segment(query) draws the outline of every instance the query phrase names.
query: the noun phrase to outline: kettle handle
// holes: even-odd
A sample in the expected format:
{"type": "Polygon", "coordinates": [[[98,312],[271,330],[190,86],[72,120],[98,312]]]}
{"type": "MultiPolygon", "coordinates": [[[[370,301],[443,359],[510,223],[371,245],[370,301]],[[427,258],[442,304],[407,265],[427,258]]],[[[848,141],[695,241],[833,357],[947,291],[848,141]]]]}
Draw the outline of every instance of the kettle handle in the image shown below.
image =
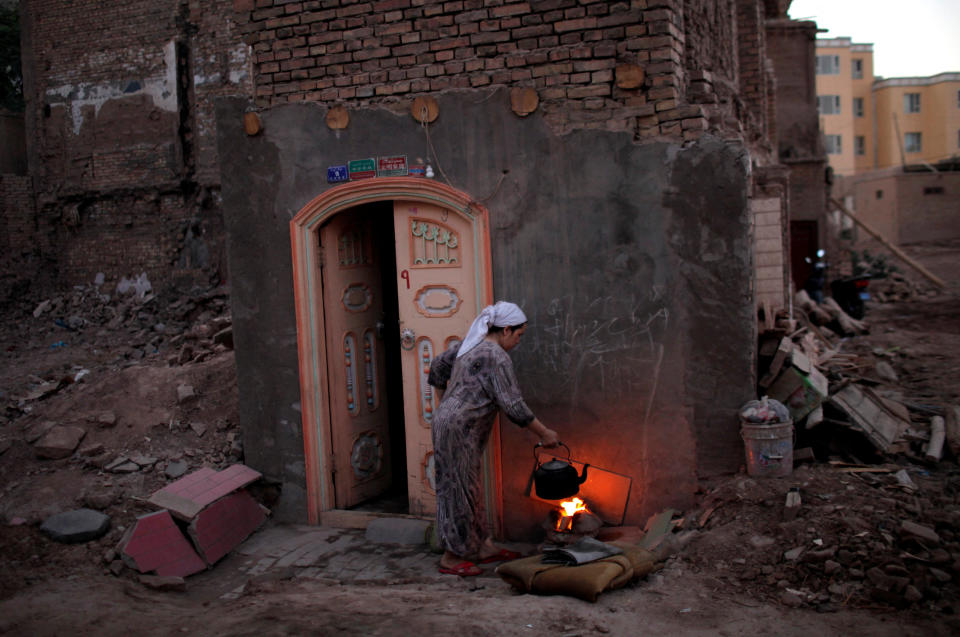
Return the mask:
{"type": "MultiPolygon", "coordinates": [[[[534,454],[537,464],[537,468],[541,465],[537,452],[539,448],[543,447],[543,442],[537,442],[534,447],[534,454]]],[[[563,446],[567,451],[567,460],[570,461],[570,451],[569,447],[558,440],[557,447],[563,446]]]]}

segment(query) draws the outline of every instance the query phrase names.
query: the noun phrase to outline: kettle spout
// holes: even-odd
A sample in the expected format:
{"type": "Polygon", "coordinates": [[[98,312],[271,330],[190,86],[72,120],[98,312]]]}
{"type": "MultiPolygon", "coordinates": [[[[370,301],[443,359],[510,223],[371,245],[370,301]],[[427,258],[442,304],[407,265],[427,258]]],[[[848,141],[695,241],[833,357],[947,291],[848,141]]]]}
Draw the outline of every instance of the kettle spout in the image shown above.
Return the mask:
{"type": "Polygon", "coordinates": [[[582,484],[586,481],[589,464],[584,464],[581,474],[578,480],[578,484],[582,484]]]}

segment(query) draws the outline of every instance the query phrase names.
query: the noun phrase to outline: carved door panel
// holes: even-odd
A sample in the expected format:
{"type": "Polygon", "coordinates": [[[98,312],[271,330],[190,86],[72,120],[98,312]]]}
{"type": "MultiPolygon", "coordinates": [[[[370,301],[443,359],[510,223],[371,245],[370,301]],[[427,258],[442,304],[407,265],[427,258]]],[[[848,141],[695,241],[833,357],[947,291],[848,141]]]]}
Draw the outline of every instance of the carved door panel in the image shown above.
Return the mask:
{"type": "Polygon", "coordinates": [[[382,332],[383,295],[379,256],[374,249],[372,216],[361,210],[337,215],[319,230],[322,255],[322,272],[328,383],[336,507],[347,508],[388,490],[391,481],[389,425],[382,332]]]}
{"type": "Polygon", "coordinates": [[[409,506],[411,514],[420,515],[434,513],[436,504],[433,477],[431,423],[438,401],[427,381],[430,362],[452,344],[462,339],[477,313],[475,260],[472,227],[468,221],[442,207],[422,202],[397,201],[393,204],[397,255],[399,316],[403,351],[402,356],[409,506]]]}

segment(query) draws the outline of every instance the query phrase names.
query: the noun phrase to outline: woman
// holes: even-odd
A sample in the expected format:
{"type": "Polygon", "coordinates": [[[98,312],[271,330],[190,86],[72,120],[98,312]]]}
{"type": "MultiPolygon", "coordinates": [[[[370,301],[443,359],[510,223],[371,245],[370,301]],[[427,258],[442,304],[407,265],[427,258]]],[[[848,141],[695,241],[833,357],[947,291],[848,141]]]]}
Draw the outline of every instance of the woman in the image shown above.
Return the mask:
{"type": "Polygon", "coordinates": [[[516,381],[512,364],[507,352],[517,345],[526,329],[527,316],[513,303],[500,302],[485,308],[475,320],[462,344],[449,349],[432,362],[428,383],[444,393],[434,416],[432,432],[437,500],[437,528],[439,540],[445,551],[440,563],[440,572],[464,576],[477,575],[483,571],[473,562],[487,563],[520,557],[517,553],[495,546],[486,527],[482,495],[481,458],[498,409],[503,411],[514,423],[536,433],[545,447],[555,447],[558,443],[556,432],[544,426],[524,403],[516,381]]]}

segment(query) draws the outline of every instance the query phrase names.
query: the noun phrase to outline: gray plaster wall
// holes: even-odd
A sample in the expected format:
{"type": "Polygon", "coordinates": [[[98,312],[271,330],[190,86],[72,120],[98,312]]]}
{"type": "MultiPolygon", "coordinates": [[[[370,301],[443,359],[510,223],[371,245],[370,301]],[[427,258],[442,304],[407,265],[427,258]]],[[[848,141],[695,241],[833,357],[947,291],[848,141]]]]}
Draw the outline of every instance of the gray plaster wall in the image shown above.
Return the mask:
{"type": "MultiPolygon", "coordinates": [[[[300,425],[289,221],[305,204],[328,188],[325,168],[358,158],[399,154],[430,159],[440,179],[471,196],[490,211],[494,296],[521,304],[530,319],[528,332],[512,356],[529,406],[572,448],[574,457],[633,479],[624,522],[636,524],[664,506],[683,507],[691,504],[698,475],[734,470],[743,462],[735,410],[753,393],[754,333],[750,223],[747,207],[748,157],[741,146],[708,137],[683,147],[664,143],[636,144],[628,134],[586,130],[556,137],[536,113],[522,120],[510,111],[507,91],[450,93],[439,97],[440,115],[427,132],[406,113],[375,108],[351,110],[349,128],[335,133],[325,126],[326,108],[317,104],[286,105],[261,113],[264,131],[252,138],[242,132],[243,100],[224,99],[216,107],[232,288],[237,364],[248,463],[283,483],[282,516],[305,517],[303,452],[300,425]]],[[[548,508],[521,495],[533,463],[533,437],[506,422],[502,438],[505,526],[513,537],[531,536],[548,508]]]]}

